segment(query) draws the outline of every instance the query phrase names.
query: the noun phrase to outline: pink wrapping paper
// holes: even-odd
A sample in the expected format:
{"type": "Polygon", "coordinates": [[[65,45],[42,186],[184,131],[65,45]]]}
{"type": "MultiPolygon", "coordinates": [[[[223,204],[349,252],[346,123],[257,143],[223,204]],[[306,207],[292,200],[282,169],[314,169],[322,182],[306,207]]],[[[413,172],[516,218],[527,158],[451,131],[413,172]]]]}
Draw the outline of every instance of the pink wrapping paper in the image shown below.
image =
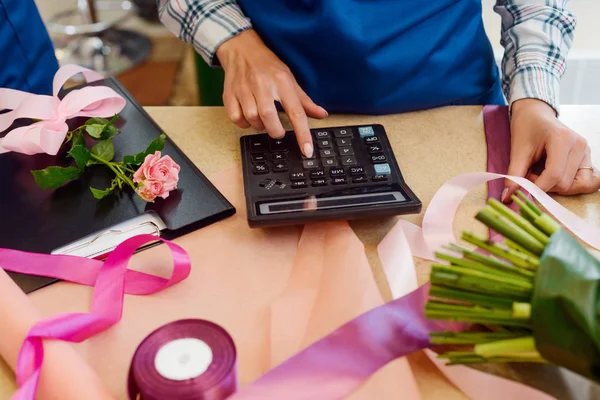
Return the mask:
{"type": "MultiPolygon", "coordinates": [[[[82,395],[91,400],[105,400],[113,398],[105,386],[87,363],[85,363],[69,344],[57,341],[47,341],[44,345],[46,362],[43,366],[39,384],[39,399],[44,400],[67,399],[81,399],[82,395]],[[77,377],[76,381],[73,377],[77,377]]],[[[29,329],[42,318],[40,314],[27,297],[5,272],[0,267],[0,339],[0,355],[14,370],[21,345],[29,329]]]]}
{"type": "MultiPolygon", "coordinates": [[[[213,321],[227,329],[234,339],[238,350],[240,384],[246,385],[280,362],[364,311],[382,303],[361,244],[345,222],[309,225],[302,231],[297,228],[270,230],[250,230],[245,219],[241,177],[238,171],[229,171],[214,178],[216,185],[239,210],[236,216],[183,237],[177,241],[189,254],[192,260],[192,272],[186,280],[153,296],[126,296],[122,321],[114,327],[82,343],[73,346],[97,373],[110,392],[120,399],[125,399],[127,370],[136,347],[147,334],[164,323],[183,318],[201,318],[213,321]]],[[[406,360],[399,359],[375,374],[352,398],[396,398],[398,392],[405,393],[407,399],[419,399],[415,382],[406,360]]],[[[30,298],[45,317],[67,311],[85,311],[90,304],[91,288],[62,282],[33,293],[30,298]]],[[[142,252],[134,257],[129,267],[152,274],[170,261],[168,250],[161,246],[142,252]]]]}

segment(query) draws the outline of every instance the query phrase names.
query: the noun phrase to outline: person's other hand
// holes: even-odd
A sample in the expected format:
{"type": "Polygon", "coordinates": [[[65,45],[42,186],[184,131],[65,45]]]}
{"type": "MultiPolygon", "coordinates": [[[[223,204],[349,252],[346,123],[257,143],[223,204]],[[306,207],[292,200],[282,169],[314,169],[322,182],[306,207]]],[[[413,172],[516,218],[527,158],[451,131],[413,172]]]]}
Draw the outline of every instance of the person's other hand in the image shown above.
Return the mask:
{"type": "Polygon", "coordinates": [[[323,108],[315,104],[300,87],[287,66],[272,52],[268,49],[255,31],[250,29],[223,43],[217,50],[217,56],[225,72],[225,77],[223,99],[226,112],[233,123],[242,128],[251,126],[257,130],[266,129],[271,138],[280,138],[286,133],[282,125],[274,101],[280,102],[293,127],[301,150],[308,157],[312,156],[314,150],[307,117],[324,119],[328,114],[323,108]]]}
{"type": "MultiPolygon", "coordinates": [[[[544,191],[565,195],[586,194],[595,192],[600,189],[600,172],[591,165],[591,151],[585,139],[559,121],[553,108],[544,102],[534,99],[524,99],[515,102],[512,107],[511,134],[511,153],[508,174],[513,176],[526,177],[531,180],[544,191]],[[546,157],[544,170],[538,175],[530,171],[531,166],[539,161],[544,156],[546,157]]],[[[508,201],[520,185],[508,180],[502,196],[502,201],[508,201]]]]}

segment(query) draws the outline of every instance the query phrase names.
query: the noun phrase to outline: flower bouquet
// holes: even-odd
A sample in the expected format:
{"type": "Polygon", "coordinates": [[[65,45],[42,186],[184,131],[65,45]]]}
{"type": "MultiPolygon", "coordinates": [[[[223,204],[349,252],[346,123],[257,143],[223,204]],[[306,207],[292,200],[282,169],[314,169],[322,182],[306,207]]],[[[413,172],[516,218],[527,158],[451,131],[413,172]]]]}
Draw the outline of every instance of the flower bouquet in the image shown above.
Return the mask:
{"type": "Polygon", "coordinates": [[[493,198],[475,217],[488,227],[504,236],[504,243],[493,242],[468,232],[463,233],[462,240],[476,246],[475,251],[455,244],[446,247],[456,255],[437,253],[436,257],[443,262],[432,265],[430,296],[425,312],[429,319],[458,321],[471,324],[471,329],[464,332],[431,333],[431,344],[452,345],[453,350],[439,354],[451,364],[470,364],[496,362],[524,362],[553,363],[600,383],[600,262],[594,257],[555,221],[519,192],[513,199],[519,210],[519,214],[493,198]]]}

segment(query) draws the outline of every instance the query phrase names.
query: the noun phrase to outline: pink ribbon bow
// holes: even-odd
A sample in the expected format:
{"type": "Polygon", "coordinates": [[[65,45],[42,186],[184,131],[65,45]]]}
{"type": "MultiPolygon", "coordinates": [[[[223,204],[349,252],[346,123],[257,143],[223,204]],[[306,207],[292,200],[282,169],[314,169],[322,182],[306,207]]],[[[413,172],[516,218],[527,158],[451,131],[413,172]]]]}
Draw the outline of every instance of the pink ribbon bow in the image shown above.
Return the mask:
{"type": "Polygon", "coordinates": [[[42,120],[30,125],[16,128],[7,133],[5,137],[0,139],[0,154],[12,151],[29,155],[43,153],[53,155],[57,154],[69,129],[66,120],[77,117],[110,117],[118,113],[124,108],[127,101],[111,88],[103,86],[91,86],[70,91],[61,101],[58,97],[58,93],[67,80],[78,73],[82,73],[88,83],[103,79],[102,75],[94,71],[75,65],[66,65],[58,70],[53,81],[53,96],[38,95],[11,89],[0,89],[0,110],[7,109],[11,111],[0,115],[0,132],[9,128],[15,120],[22,118],[29,118],[42,120]]]}

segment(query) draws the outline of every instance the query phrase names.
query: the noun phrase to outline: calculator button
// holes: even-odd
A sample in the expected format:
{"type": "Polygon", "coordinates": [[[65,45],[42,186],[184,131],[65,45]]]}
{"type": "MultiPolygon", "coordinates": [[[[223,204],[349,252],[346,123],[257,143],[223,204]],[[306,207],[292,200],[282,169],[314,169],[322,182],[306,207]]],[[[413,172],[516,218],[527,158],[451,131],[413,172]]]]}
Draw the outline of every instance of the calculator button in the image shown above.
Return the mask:
{"type": "Polygon", "coordinates": [[[315,137],[317,140],[322,139],[331,139],[331,135],[329,131],[323,130],[318,130],[316,131],[315,132],[315,137]]]}
{"type": "Polygon", "coordinates": [[[273,153],[271,156],[271,158],[273,162],[280,161],[285,161],[286,159],[286,157],[284,153],[273,153]]]}
{"type": "Polygon", "coordinates": [[[312,181],[312,185],[313,187],[326,186],[327,184],[327,180],[325,179],[316,179],[312,181]]]}
{"type": "Polygon", "coordinates": [[[250,148],[252,153],[260,153],[264,152],[268,150],[267,142],[267,138],[263,136],[261,136],[255,135],[255,137],[251,137],[250,140],[250,148]]]}
{"type": "Polygon", "coordinates": [[[375,154],[383,152],[381,145],[377,144],[375,145],[369,146],[368,149],[369,154],[375,154]]]}
{"type": "Polygon", "coordinates": [[[268,173],[269,171],[268,167],[266,163],[258,163],[253,166],[253,173],[257,175],[264,174],[268,173]]]}
{"type": "Polygon", "coordinates": [[[290,180],[293,181],[303,180],[306,178],[305,174],[306,176],[305,172],[301,171],[297,172],[295,172],[290,174],[290,180]]]}
{"type": "Polygon", "coordinates": [[[338,162],[336,158],[326,158],[322,160],[323,164],[323,166],[328,167],[333,167],[338,166],[338,162]]]}
{"type": "Polygon", "coordinates": [[[359,134],[362,137],[371,137],[375,135],[373,128],[370,126],[366,126],[368,127],[360,127],[358,128],[359,134]]]}
{"type": "Polygon", "coordinates": [[[379,138],[376,136],[369,136],[371,137],[366,137],[364,138],[364,142],[368,145],[372,144],[377,143],[379,142],[379,138]]]}
{"type": "Polygon", "coordinates": [[[318,140],[317,142],[317,146],[320,150],[321,149],[331,148],[332,142],[331,144],[331,140],[327,139],[323,140],[318,140]]]}
{"type": "Polygon", "coordinates": [[[377,163],[383,163],[387,161],[386,156],[382,154],[378,154],[380,155],[373,155],[371,156],[371,160],[374,164],[377,163]]]}
{"type": "Polygon", "coordinates": [[[335,129],[334,130],[334,136],[337,138],[350,138],[353,136],[351,128],[337,128],[335,129]]]}
{"type": "Polygon", "coordinates": [[[345,172],[343,168],[334,168],[330,170],[330,173],[332,177],[341,176],[345,175],[345,172]]]}
{"type": "Polygon", "coordinates": [[[365,172],[364,168],[361,166],[356,166],[354,167],[350,167],[349,169],[350,175],[355,176],[364,174],[365,172]]]}
{"type": "Polygon", "coordinates": [[[352,139],[350,138],[339,138],[337,139],[336,140],[337,146],[341,147],[346,146],[350,146],[352,143],[352,139]]]}
{"type": "Polygon", "coordinates": [[[269,178],[266,178],[266,179],[260,182],[259,185],[261,187],[266,187],[274,182],[273,181],[273,180],[269,178]]]}
{"type": "Polygon", "coordinates": [[[273,166],[273,172],[284,172],[288,171],[288,167],[287,164],[283,163],[274,163],[273,166]]]}
{"type": "Polygon", "coordinates": [[[390,164],[378,164],[374,165],[376,175],[390,175],[391,173],[391,169],[389,165],[390,164]]]}
{"type": "Polygon", "coordinates": [[[291,183],[291,188],[296,189],[305,188],[308,186],[306,181],[296,181],[291,183]]]}
{"type": "Polygon", "coordinates": [[[267,157],[266,156],[264,153],[255,153],[257,154],[252,154],[252,161],[255,162],[265,162],[267,157]]]}
{"type": "Polygon", "coordinates": [[[269,144],[271,151],[284,151],[288,149],[288,145],[284,139],[269,139],[269,144]]]}
{"type": "Polygon", "coordinates": [[[340,147],[339,150],[339,152],[341,156],[345,156],[354,155],[354,151],[352,147],[340,147]]]}
{"type": "Polygon", "coordinates": [[[342,165],[347,166],[356,165],[357,163],[357,161],[355,157],[353,156],[345,156],[341,158],[342,162],[342,165]]]}
{"type": "Polygon", "coordinates": [[[303,168],[308,170],[309,169],[314,169],[319,168],[319,164],[317,160],[313,159],[305,159],[307,160],[303,160],[303,168]]]}
{"type": "Polygon", "coordinates": [[[332,182],[334,185],[347,184],[347,179],[344,177],[337,177],[332,179],[332,182]]]}
{"type": "Polygon", "coordinates": [[[374,175],[372,178],[372,180],[377,182],[380,181],[386,181],[388,180],[388,176],[386,175],[374,175]]]}
{"type": "Polygon", "coordinates": [[[325,171],[323,170],[315,170],[310,173],[310,177],[313,179],[316,179],[325,177],[325,171]]]}
{"type": "Polygon", "coordinates": [[[362,175],[360,176],[354,177],[352,181],[354,183],[364,183],[368,182],[368,177],[367,179],[366,175],[362,175]]]}
{"type": "Polygon", "coordinates": [[[330,157],[334,157],[335,156],[335,152],[331,149],[323,149],[325,150],[320,150],[320,154],[322,158],[330,157]]]}

